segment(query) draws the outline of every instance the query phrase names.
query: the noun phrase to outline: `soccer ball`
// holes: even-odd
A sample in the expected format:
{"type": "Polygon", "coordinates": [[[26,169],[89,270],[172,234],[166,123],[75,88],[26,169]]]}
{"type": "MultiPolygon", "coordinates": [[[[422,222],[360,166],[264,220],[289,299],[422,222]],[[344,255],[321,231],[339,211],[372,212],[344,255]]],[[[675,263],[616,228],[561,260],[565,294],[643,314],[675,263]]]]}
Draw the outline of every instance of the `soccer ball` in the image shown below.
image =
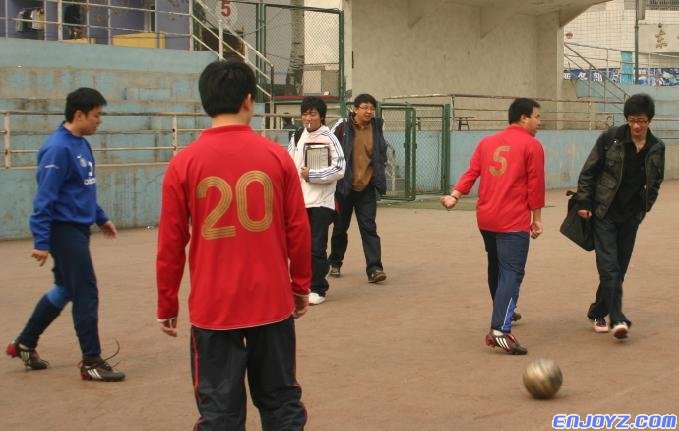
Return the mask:
{"type": "Polygon", "coordinates": [[[543,399],[547,399],[553,397],[562,385],[563,378],[561,370],[555,362],[549,359],[541,358],[530,363],[525,370],[523,376],[523,381],[524,385],[528,391],[534,398],[543,399]]]}

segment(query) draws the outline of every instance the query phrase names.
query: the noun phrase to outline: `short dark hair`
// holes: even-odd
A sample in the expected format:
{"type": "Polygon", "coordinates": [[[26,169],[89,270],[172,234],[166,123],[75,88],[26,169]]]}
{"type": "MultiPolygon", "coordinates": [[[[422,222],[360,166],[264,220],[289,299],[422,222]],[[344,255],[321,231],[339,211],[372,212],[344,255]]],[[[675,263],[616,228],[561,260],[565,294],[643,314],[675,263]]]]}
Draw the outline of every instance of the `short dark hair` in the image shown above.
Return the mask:
{"type": "Polygon", "coordinates": [[[526,115],[528,118],[532,115],[534,108],[540,108],[540,104],[536,101],[532,99],[528,98],[518,98],[513,101],[508,110],[508,120],[509,124],[513,124],[519,122],[522,115],[526,115]]]}
{"type": "Polygon", "coordinates": [[[65,118],[68,123],[73,122],[75,114],[78,110],[82,112],[86,115],[92,110],[97,107],[104,106],[108,103],[100,92],[94,89],[85,87],[81,87],[67,95],[65,109],[65,118]]]}
{"type": "Polygon", "coordinates": [[[364,93],[363,94],[359,94],[354,100],[353,102],[353,106],[358,108],[362,103],[369,103],[373,105],[375,107],[377,107],[377,101],[372,95],[364,93]]]}
{"type": "Polygon", "coordinates": [[[631,96],[624,104],[624,108],[623,112],[625,118],[631,115],[645,114],[648,118],[650,120],[655,116],[655,106],[653,98],[649,95],[644,93],[639,93],[631,96]]]}
{"type": "Polygon", "coordinates": [[[316,109],[321,117],[321,123],[325,125],[325,119],[327,111],[327,106],[325,102],[321,98],[314,96],[306,96],[302,101],[300,108],[300,113],[303,114],[311,109],[316,109]]]}
{"type": "Polygon", "coordinates": [[[206,66],[199,79],[199,89],[202,105],[205,111],[211,118],[221,114],[235,114],[239,112],[242,104],[248,94],[254,98],[256,94],[256,81],[253,70],[245,63],[233,60],[227,61],[215,61],[206,66]]]}

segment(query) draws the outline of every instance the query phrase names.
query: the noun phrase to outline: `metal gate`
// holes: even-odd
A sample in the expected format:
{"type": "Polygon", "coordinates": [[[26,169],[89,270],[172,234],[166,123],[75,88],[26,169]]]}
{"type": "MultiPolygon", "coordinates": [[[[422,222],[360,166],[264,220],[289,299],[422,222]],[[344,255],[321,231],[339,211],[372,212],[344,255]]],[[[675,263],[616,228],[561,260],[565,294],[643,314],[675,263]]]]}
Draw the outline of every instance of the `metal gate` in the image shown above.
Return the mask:
{"type": "Polygon", "coordinates": [[[384,120],[384,134],[388,145],[386,174],[387,178],[387,193],[385,198],[391,199],[414,200],[417,194],[439,194],[447,192],[450,182],[450,105],[400,104],[386,103],[380,105],[380,115],[384,120]]]}

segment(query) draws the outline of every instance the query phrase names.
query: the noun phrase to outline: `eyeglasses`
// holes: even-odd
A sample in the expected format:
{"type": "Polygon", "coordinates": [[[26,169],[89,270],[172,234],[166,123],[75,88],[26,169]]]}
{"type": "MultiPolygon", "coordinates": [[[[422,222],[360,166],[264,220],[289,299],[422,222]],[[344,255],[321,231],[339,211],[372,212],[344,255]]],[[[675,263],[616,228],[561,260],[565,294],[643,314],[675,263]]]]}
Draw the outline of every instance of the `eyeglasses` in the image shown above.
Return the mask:
{"type": "Polygon", "coordinates": [[[650,122],[648,119],[644,118],[627,118],[627,120],[628,124],[632,125],[633,124],[637,124],[641,126],[645,126],[646,125],[650,122]]]}
{"type": "Polygon", "coordinates": [[[375,112],[376,110],[374,106],[370,105],[362,105],[358,106],[358,109],[369,112],[375,112]]]}

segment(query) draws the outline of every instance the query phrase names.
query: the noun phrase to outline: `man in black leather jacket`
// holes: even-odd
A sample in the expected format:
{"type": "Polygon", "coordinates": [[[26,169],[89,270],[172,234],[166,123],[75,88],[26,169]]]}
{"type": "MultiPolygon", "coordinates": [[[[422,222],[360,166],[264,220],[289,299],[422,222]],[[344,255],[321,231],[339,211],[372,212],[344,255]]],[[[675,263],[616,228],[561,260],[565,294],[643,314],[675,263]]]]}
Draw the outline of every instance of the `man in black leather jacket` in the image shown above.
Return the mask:
{"type": "Polygon", "coordinates": [[[366,262],[366,272],[369,282],[374,283],[383,282],[386,278],[381,259],[381,240],[377,233],[376,216],[378,193],[382,194],[386,193],[386,181],[385,170],[387,159],[387,145],[383,135],[383,120],[374,116],[377,103],[376,99],[368,94],[360,94],[353,100],[353,112],[345,119],[341,119],[333,126],[332,131],[341,143],[346,161],[345,177],[337,182],[336,199],[338,207],[331,238],[331,253],[328,259],[331,267],[329,275],[338,278],[348,243],[347,231],[350,224],[352,213],[355,211],[366,262]]]}
{"type": "Polygon", "coordinates": [[[579,176],[577,197],[578,215],[592,221],[597,268],[600,280],[595,299],[588,311],[588,318],[593,319],[595,332],[605,333],[612,329],[614,336],[619,339],[626,338],[631,322],[622,311],[622,286],[634,247],[638,226],[656,201],[664,175],[664,163],[665,145],[648,129],[655,112],[654,100],[646,94],[635,94],[624,103],[624,114],[627,124],[609,129],[600,136],[585,163],[579,176]],[[608,314],[610,322],[605,321],[608,314]]]}

